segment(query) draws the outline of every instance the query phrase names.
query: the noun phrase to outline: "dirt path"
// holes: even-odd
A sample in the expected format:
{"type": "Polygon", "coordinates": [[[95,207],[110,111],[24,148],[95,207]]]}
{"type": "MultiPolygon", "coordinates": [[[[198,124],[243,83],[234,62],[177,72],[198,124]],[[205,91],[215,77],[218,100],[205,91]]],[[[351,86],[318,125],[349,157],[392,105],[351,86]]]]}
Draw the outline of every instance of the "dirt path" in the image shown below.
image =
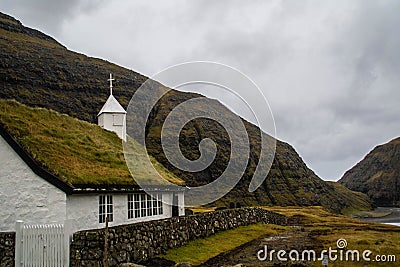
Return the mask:
{"type": "MultiPolygon", "coordinates": [[[[257,257],[257,252],[263,249],[266,244],[268,253],[272,250],[278,251],[282,249],[288,251],[295,248],[299,251],[301,251],[309,249],[318,250],[323,246],[312,236],[310,232],[300,227],[293,227],[290,231],[280,234],[282,235],[271,237],[267,237],[260,239],[254,240],[236,248],[233,250],[219,255],[209,260],[200,266],[233,266],[241,263],[243,267],[252,266],[258,267],[259,266],[290,266],[282,263],[277,261],[275,252],[275,261],[272,262],[268,259],[264,261],[260,261],[257,257]]],[[[291,266],[314,266],[306,263],[299,263],[297,264],[292,264],[291,266]]],[[[264,253],[260,254],[264,256],[264,253]]]]}

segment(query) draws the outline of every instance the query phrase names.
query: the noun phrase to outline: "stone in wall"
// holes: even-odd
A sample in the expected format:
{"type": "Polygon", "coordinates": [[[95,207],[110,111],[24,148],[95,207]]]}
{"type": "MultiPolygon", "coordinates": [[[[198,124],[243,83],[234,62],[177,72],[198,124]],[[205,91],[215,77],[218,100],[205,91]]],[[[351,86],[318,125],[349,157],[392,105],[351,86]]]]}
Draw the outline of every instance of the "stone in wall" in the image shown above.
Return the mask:
{"type": "Polygon", "coordinates": [[[5,267],[14,266],[15,250],[15,232],[0,232],[0,267],[5,267]]]}

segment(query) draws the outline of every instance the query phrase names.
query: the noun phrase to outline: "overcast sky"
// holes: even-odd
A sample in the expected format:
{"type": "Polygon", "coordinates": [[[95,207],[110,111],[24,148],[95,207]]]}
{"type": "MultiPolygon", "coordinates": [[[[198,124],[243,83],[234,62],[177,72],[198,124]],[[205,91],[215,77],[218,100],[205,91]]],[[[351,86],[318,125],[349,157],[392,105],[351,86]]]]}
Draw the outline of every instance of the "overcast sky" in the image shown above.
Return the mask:
{"type": "MultiPolygon", "coordinates": [[[[318,0],[266,1],[136,1],[74,0],[70,1],[42,0],[2,0],[1,11],[20,19],[23,24],[40,30],[54,37],[70,49],[92,56],[99,57],[150,76],[171,65],[194,60],[214,61],[229,65],[240,70],[250,77],[261,89],[268,99],[275,117],[278,138],[293,145],[309,167],[325,180],[337,180],[348,169],[358,162],[375,146],[400,136],[400,1],[395,0],[323,1],[318,0]]],[[[233,102],[229,105],[239,113],[241,109],[233,102]]]]}

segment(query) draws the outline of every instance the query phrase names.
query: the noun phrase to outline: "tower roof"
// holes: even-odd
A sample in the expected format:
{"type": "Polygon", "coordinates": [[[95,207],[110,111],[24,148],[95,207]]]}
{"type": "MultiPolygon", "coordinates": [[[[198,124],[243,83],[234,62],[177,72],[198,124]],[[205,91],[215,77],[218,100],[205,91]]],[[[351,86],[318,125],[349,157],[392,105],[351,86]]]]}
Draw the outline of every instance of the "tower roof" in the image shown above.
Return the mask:
{"type": "Polygon", "coordinates": [[[98,116],[103,113],[126,113],[125,109],[123,108],[115,98],[113,95],[110,95],[106,102],[100,111],[97,116],[98,116]]]}

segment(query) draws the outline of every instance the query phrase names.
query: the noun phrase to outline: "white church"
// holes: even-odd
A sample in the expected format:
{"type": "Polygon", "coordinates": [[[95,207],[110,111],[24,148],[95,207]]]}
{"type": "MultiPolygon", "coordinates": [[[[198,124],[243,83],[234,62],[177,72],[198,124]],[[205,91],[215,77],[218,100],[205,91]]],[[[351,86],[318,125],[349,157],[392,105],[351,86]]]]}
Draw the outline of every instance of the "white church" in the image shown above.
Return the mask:
{"type": "MultiPolygon", "coordinates": [[[[184,192],[174,189],[162,188],[154,189],[151,196],[147,194],[138,185],[116,185],[93,188],[87,187],[72,186],[53,174],[42,168],[0,124],[0,205],[0,231],[15,231],[15,224],[18,219],[30,224],[63,223],[67,220],[71,222],[73,231],[100,228],[105,226],[106,217],[108,217],[110,226],[133,223],[151,220],[155,220],[184,215],[184,192]],[[173,203],[173,206],[166,203],[173,203]]],[[[98,115],[98,125],[107,130],[115,132],[122,140],[126,141],[126,112],[113,95],[112,75],[110,73],[110,95],[98,115]]]]}

